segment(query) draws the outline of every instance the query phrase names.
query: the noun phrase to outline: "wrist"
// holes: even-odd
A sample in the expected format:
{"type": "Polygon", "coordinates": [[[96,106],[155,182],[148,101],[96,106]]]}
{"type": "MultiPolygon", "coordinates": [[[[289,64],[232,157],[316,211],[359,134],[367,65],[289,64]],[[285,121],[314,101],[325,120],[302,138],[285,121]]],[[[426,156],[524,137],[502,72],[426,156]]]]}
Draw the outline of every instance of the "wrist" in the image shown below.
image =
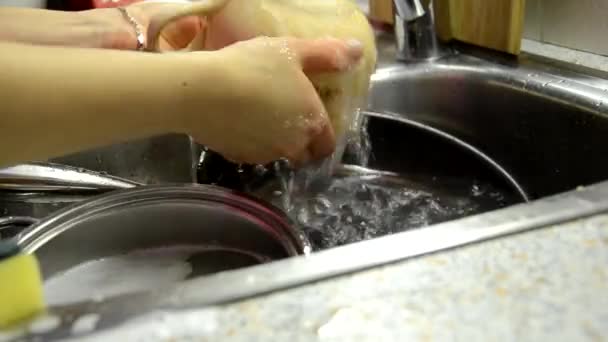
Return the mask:
{"type": "Polygon", "coordinates": [[[230,99],[230,83],[225,72],[225,63],[217,52],[200,51],[186,54],[176,53],[167,53],[168,57],[175,58],[176,65],[172,67],[174,80],[178,86],[179,94],[175,97],[179,101],[172,113],[174,117],[178,132],[191,135],[195,132],[205,131],[208,138],[217,133],[213,127],[217,120],[231,120],[224,115],[222,110],[230,99]]]}

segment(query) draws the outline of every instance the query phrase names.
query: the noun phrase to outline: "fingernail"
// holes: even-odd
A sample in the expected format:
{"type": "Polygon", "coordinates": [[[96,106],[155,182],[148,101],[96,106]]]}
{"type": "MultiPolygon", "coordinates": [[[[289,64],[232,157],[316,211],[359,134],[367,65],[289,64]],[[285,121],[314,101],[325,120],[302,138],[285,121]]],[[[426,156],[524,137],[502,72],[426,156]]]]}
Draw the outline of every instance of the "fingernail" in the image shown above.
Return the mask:
{"type": "Polygon", "coordinates": [[[350,39],[346,41],[346,44],[350,47],[348,48],[355,49],[362,49],[363,47],[363,45],[359,40],[355,39],[350,39]]]}
{"type": "Polygon", "coordinates": [[[355,61],[359,59],[363,54],[363,44],[358,40],[354,39],[350,39],[346,41],[346,43],[349,49],[348,53],[350,58],[355,61]]]}

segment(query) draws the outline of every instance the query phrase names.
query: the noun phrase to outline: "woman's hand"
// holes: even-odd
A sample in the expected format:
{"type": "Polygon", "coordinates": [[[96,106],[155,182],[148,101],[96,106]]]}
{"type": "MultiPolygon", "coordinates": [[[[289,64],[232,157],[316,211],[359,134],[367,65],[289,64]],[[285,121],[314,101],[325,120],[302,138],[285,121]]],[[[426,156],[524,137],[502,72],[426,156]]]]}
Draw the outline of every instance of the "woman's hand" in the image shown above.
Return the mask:
{"type": "Polygon", "coordinates": [[[209,83],[209,75],[198,75],[195,70],[183,85],[186,89],[186,106],[183,130],[201,143],[220,153],[225,157],[235,162],[264,164],[285,157],[296,165],[323,158],[331,154],[335,146],[334,135],[324,107],[307,76],[315,73],[344,71],[357,63],[362,54],[361,46],[332,39],[308,40],[263,37],[233,44],[218,51],[184,54],[196,64],[198,55],[205,54],[214,61],[217,82],[209,83]],[[202,86],[212,94],[204,99],[199,95],[202,86]]]}
{"type": "Polygon", "coordinates": [[[206,52],[155,54],[94,49],[55,47],[27,44],[0,42],[0,65],[4,66],[0,84],[3,100],[0,104],[0,166],[31,160],[40,160],[112,144],[169,133],[187,133],[211,148],[238,162],[263,164],[286,156],[297,164],[327,156],[334,149],[334,138],[323,107],[306,74],[347,69],[360,59],[362,48],[334,40],[310,40],[258,38],[232,45],[218,51],[206,52]],[[45,56],[45,63],[40,63],[40,56],[45,56]]]}
{"type": "MultiPolygon", "coordinates": [[[[166,51],[178,50],[186,48],[194,40],[202,40],[202,34],[205,29],[205,21],[201,17],[195,16],[190,16],[178,20],[170,24],[162,31],[160,39],[160,46],[161,50],[166,51]]],[[[148,0],[135,3],[127,7],[129,11],[142,26],[147,29],[151,19],[163,13],[173,13],[181,8],[191,6],[190,1],[176,0],[172,0],[153,1],[148,0]]],[[[131,27],[128,27],[130,34],[123,37],[129,40],[128,45],[135,46],[136,38],[131,27]]],[[[124,31],[125,27],[121,27],[120,31],[124,31]]]]}
{"type": "MultiPolygon", "coordinates": [[[[134,50],[137,46],[137,38],[131,23],[115,8],[105,8],[74,12],[64,11],[53,11],[40,9],[0,7],[0,41],[57,46],[99,48],[125,50],[134,50]]],[[[162,33],[160,44],[162,50],[175,50],[184,48],[194,40],[202,40],[201,34],[204,28],[204,21],[199,17],[193,16],[178,20],[167,27],[162,33]]],[[[145,30],[151,19],[161,13],[171,13],[181,8],[191,6],[190,1],[163,0],[161,1],[143,1],[135,3],[127,7],[129,12],[145,30]]]]}

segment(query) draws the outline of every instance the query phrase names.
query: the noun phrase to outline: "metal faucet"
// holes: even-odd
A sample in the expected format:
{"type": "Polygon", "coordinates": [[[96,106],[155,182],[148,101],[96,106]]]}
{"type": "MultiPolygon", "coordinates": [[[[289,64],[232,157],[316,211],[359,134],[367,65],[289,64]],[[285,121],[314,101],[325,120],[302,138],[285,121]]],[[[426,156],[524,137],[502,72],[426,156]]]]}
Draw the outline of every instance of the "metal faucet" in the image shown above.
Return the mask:
{"type": "Polygon", "coordinates": [[[432,0],[394,0],[395,16],[394,26],[397,49],[397,59],[405,61],[427,60],[438,58],[446,54],[445,50],[438,41],[434,26],[434,18],[432,8],[432,0]]]}

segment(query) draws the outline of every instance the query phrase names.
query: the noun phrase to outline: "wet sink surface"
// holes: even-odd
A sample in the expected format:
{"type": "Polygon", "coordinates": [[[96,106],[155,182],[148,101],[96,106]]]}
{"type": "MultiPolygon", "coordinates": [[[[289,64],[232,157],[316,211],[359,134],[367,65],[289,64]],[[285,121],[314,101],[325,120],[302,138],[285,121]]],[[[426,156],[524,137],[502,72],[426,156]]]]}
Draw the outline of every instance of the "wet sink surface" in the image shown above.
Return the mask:
{"type": "Polygon", "coordinates": [[[564,70],[539,65],[539,61],[529,57],[517,64],[511,61],[501,64],[466,55],[456,55],[436,62],[410,65],[384,65],[374,77],[370,106],[372,110],[405,118],[429,125],[463,140],[477,148],[499,164],[515,179],[532,198],[540,198],[598,182],[608,178],[608,146],[604,143],[608,132],[608,82],[597,78],[594,83],[583,83],[564,70]]]}

